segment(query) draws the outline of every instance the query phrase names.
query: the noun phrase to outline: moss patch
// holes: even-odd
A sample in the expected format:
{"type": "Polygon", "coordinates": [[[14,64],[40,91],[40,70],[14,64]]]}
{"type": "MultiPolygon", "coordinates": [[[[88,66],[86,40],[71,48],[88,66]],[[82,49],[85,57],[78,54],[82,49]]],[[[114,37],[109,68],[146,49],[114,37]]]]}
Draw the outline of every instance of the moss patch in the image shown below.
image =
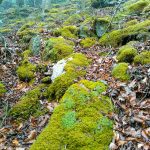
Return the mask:
{"type": "Polygon", "coordinates": [[[38,87],[32,90],[27,92],[13,107],[10,112],[10,116],[12,116],[14,118],[18,120],[23,120],[27,119],[32,115],[37,115],[37,114],[41,115],[45,113],[46,111],[47,110],[43,109],[41,105],[39,99],[40,101],[40,97],[42,94],[42,89],[46,86],[42,85],[39,85],[38,87]]]}
{"type": "Polygon", "coordinates": [[[127,44],[127,45],[121,47],[118,52],[117,55],[117,60],[120,62],[124,62],[131,63],[136,55],[137,55],[137,50],[132,46],[127,44]]]}
{"type": "Polygon", "coordinates": [[[61,36],[65,38],[71,38],[76,39],[77,37],[78,32],[78,28],[75,26],[65,26],[63,27],[58,29],[54,31],[54,35],[57,36],[61,36]]]}
{"type": "Polygon", "coordinates": [[[140,55],[135,56],[134,61],[135,64],[142,64],[142,65],[146,64],[150,64],[150,51],[145,51],[139,54],[140,55]]]}
{"type": "Polygon", "coordinates": [[[114,67],[112,71],[112,75],[116,78],[122,81],[126,81],[130,79],[130,75],[127,73],[128,69],[128,64],[126,63],[120,63],[118,64],[114,67]]]}
{"type": "Polygon", "coordinates": [[[18,66],[17,73],[18,75],[20,80],[24,81],[28,81],[28,82],[34,78],[35,77],[36,65],[35,65],[31,63],[27,60],[25,59],[19,67],[18,66]]]}
{"type": "Polygon", "coordinates": [[[113,135],[113,128],[112,130],[113,125],[112,121],[103,115],[113,111],[113,106],[110,99],[107,97],[100,94],[105,91],[107,87],[103,83],[99,82],[94,82],[83,80],[78,83],[71,86],[67,91],[61,100],[59,106],[55,108],[54,112],[48,125],[44,130],[39,136],[35,142],[31,147],[30,150],[36,150],[40,149],[42,150],[47,149],[51,150],[58,149],[66,149],[73,150],[78,149],[76,150],[83,149],[87,150],[96,149],[109,149],[109,145],[112,139],[113,135]]]}
{"type": "Polygon", "coordinates": [[[58,62],[57,61],[62,59],[67,56],[69,56],[72,52],[73,54],[73,49],[74,43],[61,37],[57,37],[59,38],[51,38],[47,41],[45,49],[43,55],[43,59],[46,60],[50,59],[51,60],[54,62],[58,62]]]}
{"type": "Polygon", "coordinates": [[[6,89],[3,83],[0,82],[0,96],[6,92],[6,89]]]}
{"type": "Polygon", "coordinates": [[[94,45],[96,42],[95,38],[84,38],[86,39],[82,39],[80,43],[80,45],[84,48],[88,48],[94,45]]]}
{"type": "Polygon", "coordinates": [[[150,25],[150,20],[146,20],[146,21],[141,22],[135,25],[132,25],[128,27],[122,29],[111,31],[113,32],[107,33],[103,36],[102,37],[99,41],[101,45],[111,45],[115,47],[122,44],[124,41],[124,39],[129,37],[130,39],[133,35],[134,37],[136,36],[143,33],[148,33],[148,28],[150,25]]]}
{"type": "Polygon", "coordinates": [[[65,66],[64,71],[65,69],[65,73],[55,79],[53,83],[49,86],[48,91],[48,95],[50,100],[59,100],[63,95],[70,85],[71,85],[76,81],[74,80],[78,80],[79,77],[83,77],[85,74],[86,73],[85,68],[89,65],[89,61],[84,55],[79,53],[76,53],[71,55],[68,57],[73,59],[71,60],[69,60],[65,66]]]}

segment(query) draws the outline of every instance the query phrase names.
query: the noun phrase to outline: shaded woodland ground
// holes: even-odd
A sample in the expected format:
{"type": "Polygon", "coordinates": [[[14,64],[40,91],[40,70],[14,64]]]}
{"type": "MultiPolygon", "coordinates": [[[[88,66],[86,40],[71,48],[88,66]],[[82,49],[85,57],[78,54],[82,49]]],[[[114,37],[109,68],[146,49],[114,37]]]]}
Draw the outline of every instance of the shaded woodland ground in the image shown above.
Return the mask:
{"type": "Polygon", "coordinates": [[[82,0],[59,1],[55,0],[49,1],[13,1],[5,0],[0,2],[0,97],[0,149],[5,150],[18,149],[45,150],[66,150],[105,150],[109,149],[114,150],[150,150],[150,44],[150,4],[149,0],[108,1],[88,0],[80,1],[82,0]]]}

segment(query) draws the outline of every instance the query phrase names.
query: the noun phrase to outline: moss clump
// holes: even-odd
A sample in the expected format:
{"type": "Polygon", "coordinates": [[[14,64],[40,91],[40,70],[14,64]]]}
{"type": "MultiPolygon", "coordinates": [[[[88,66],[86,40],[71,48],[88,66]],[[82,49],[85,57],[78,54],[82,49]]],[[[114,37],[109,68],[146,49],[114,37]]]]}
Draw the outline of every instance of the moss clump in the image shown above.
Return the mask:
{"type": "Polygon", "coordinates": [[[49,83],[47,84],[51,83],[51,80],[49,76],[48,77],[44,77],[41,81],[43,83],[49,83]]]}
{"type": "Polygon", "coordinates": [[[84,38],[86,39],[82,39],[80,43],[83,48],[88,48],[94,45],[96,42],[95,38],[84,38]]]}
{"type": "Polygon", "coordinates": [[[6,88],[5,87],[3,84],[3,83],[0,82],[0,96],[6,92],[6,88]]]}
{"type": "Polygon", "coordinates": [[[13,107],[10,112],[10,116],[11,116],[16,119],[19,120],[23,120],[27,119],[32,115],[37,115],[38,112],[39,116],[41,114],[43,114],[47,111],[41,106],[39,99],[40,101],[40,97],[42,94],[42,89],[46,86],[42,85],[39,85],[38,87],[32,90],[27,92],[13,107]],[[40,111],[40,114],[39,113],[40,111]]]}
{"type": "Polygon", "coordinates": [[[29,59],[27,58],[32,55],[32,54],[31,50],[26,50],[22,53],[22,57],[25,59],[29,59]]]}
{"type": "Polygon", "coordinates": [[[89,65],[89,61],[84,55],[79,53],[77,53],[70,55],[69,58],[73,58],[67,62],[64,69],[65,73],[55,79],[53,83],[49,86],[48,91],[48,95],[50,100],[59,100],[63,95],[70,85],[71,85],[76,81],[74,80],[78,80],[79,76],[80,78],[83,77],[86,73],[85,68],[89,65]]]}
{"type": "Polygon", "coordinates": [[[127,27],[134,25],[137,25],[135,24],[139,23],[137,19],[133,19],[135,20],[131,20],[127,22],[126,22],[124,26],[127,27]]]}
{"type": "Polygon", "coordinates": [[[134,3],[127,7],[130,13],[138,13],[142,12],[145,7],[149,5],[149,0],[138,0],[138,1],[134,3]]]}
{"type": "Polygon", "coordinates": [[[118,52],[117,56],[117,60],[120,62],[124,62],[131,63],[136,55],[137,55],[137,50],[132,46],[127,44],[127,45],[121,47],[118,52]]]}
{"type": "Polygon", "coordinates": [[[73,54],[73,49],[74,43],[61,37],[57,37],[59,38],[51,38],[47,41],[45,49],[43,55],[43,59],[46,60],[50,59],[51,60],[54,62],[58,62],[57,61],[62,59],[67,56],[69,56],[72,52],[73,54]]]}
{"type": "Polygon", "coordinates": [[[78,24],[83,20],[82,16],[78,14],[73,14],[75,15],[71,15],[64,23],[64,25],[73,25],[78,24]]]}
{"type": "Polygon", "coordinates": [[[107,33],[103,36],[102,37],[99,41],[101,45],[111,45],[115,47],[122,44],[123,43],[125,38],[131,38],[133,36],[135,37],[136,36],[143,33],[148,33],[148,28],[150,25],[150,20],[146,20],[146,21],[139,23],[135,25],[130,26],[122,29],[111,31],[113,32],[107,33]]]}
{"type": "Polygon", "coordinates": [[[150,12],[150,3],[148,6],[143,9],[144,14],[145,13],[150,12]]]}
{"type": "Polygon", "coordinates": [[[20,80],[29,82],[31,80],[35,77],[36,65],[33,64],[26,60],[25,59],[19,67],[18,66],[17,73],[18,75],[20,80]]]}
{"type": "Polygon", "coordinates": [[[150,51],[145,51],[139,54],[140,55],[135,56],[134,61],[135,64],[142,64],[142,65],[146,64],[150,64],[150,51]]]}
{"type": "Polygon", "coordinates": [[[75,26],[65,26],[63,27],[58,29],[54,31],[54,35],[57,36],[61,36],[65,38],[71,38],[76,39],[77,37],[78,32],[78,28],[75,26]]]}
{"type": "Polygon", "coordinates": [[[100,82],[94,82],[83,80],[76,84],[74,84],[68,89],[63,97],[60,102],[59,106],[55,108],[54,112],[48,125],[39,136],[35,142],[31,147],[30,150],[38,150],[38,149],[42,150],[46,149],[50,150],[59,149],[78,150],[82,149],[89,150],[94,149],[105,150],[109,149],[109,145],[112,139],[113,135],[113,124],[111,120],[104,116],[104,114],[107,114],[113,111],[113,106],[110,99],[106,96],[103,96],[102,93],[106,90],[106,86],[100,82]]]}
{"type": "Polygon", "coordinates": [[[120,63],[118,64],[114,67],[112,71],[112,75],[116,78],[122,81],[126,81],[130,79],[130,75],[127,73],[128,69],[128,64],[126,63],[120,63]]]}

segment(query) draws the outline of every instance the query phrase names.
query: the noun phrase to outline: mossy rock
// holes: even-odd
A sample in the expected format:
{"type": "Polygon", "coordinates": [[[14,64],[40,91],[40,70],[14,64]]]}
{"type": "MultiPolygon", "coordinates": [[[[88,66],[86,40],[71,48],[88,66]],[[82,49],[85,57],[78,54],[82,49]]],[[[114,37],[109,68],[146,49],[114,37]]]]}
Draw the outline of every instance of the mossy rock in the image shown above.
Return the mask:
{"type": "Polygon", "coordinates": [[[42,89],[45,88],[45,85],[39,85],[38,87],[32,90],[27,92],[25,95],[20,98],[20,99],[12,108],[9,115],[17,120],[25,120],[29,118],[31,116],[36,116],[41,115],[45,113],[46,113],[47,110],[43,108],[42,107],[41,103],[40,102],[40,97],[42,94],[42,89]]]}
{"type": "Polygon", "coordinates": [[[139,23],[137,19],[133,19],[135,20],[131,20],[125,23],[124,26],[124,27],[128,27],[132,25],[137,25],[135,24],[139,23]]]}
{"type": "Polygon", "coordinates": [[[142,12],[145,8],[146,7],[150,4],[149,0],[138,0],[138,1],[134,3],[127,7],[130,13],[132,13],[137,14],[142,12]]]}
{"type": "Polygon", "coordinates": [[[3,83],[0,82],[0,96],[5,93],[6,93],[6,89],[3,83]]]}
{"type": "Polygon", "coordinates": [[[20,80],[29,82],[31,80],[35,77],[36,67],[37,66],[31,63],[27,60],[25,59],[22,63],[17,69],[17,73],[19,77],[20,80]]]}
{"type": "Polygon", "coordinates": [[[145,65],[146,64],[150,64],[150,51],[145,51],[143,52],[142,52],[138,55],[134,57],[134,63],[136,64],[140,64],[145,65]]]}
{"type": "Polygon", "coordinates": [[[128,64],[126,63],[120,63],[118,64],[114,67],[112,71],[112,75],[117,79],[121,80],[122,81],[128,81],[130,79],[130,75],[128,73],[128,64]]]}
{"type": "Polygon", "coordinates": [[[95,38],[84,38],[86,39],[82,39],[80,43],[80,45],[84,48],[88,48],[94,45],[95,43],[96,45],[96,41],[95,38]]]}
{"type": "Polygon", "coordinates": [[[136,49],[132,46],[128,44],[126,45],[121,47],[118,52],[117,55],[117,59],[119,62],[123,62],[132,63],[135,56],[138,54],[136,49]]]}
{"type": "Polygon", "coordinates": [[[63,27],[58,29],[54,31],[54,35],[57,36],[61,36],[65,38],[68,38],[77,39],[78,32],[78,28],[75,26],[65,26],[63,27]]]}
{"type": "Polygon", "coordinates": [[[54,112],[47,127],[44,129],[35,142],[31,147],[30,150],[46,150],[44,149],[51,150],[58,149],[79,150],[83,149],[88,150],[95,150],[99,149],[101,150],[105,150],[109,149],[109,145],[112,140],[113,136],[113,122],[104,115],[113,112],[113,106],[111,100],[106,96],[102,96],[102,92],[106,91],[106,87],[103,83],[99,82],[95,82],[83,80],[78,83],[73,85],[68,89],[63,97],[60,101],[60,105],[54,109],[54,112]]]}
{"type": "Polygon", "coordinates": [[[45,49],[43,53],[43,59],[45,60],[49,60],[49,59],[54,62],[56,62],[64,58],[65,57],[66,57],[73,53],[74,49],[73,50],[74,44],[72,41],[67,40],[62,37],[57,37],[59,38],[51,38],[47,41],[45,49]]]}
{"type": "Polygon", "coordinates": [[[71,84],[72,85],[80,76],[80,78],[84,76],[86,73],[85,69],[89,64],[90,61],[82,54],[78,53],[76,53],[71,55],[67,58],[72,58],[66,64],[64,69],[65,73],[56,78],[53,83],[49,86],[47,94],[49,98],[49,100],[60,100],[60,99],[71,84]]]}
{"type": "Polygon", "coordinates": [[[110,45],[116,47],[120,45],[125,44],[130,41],[128,41],[128,39],[131,40],[136,40],[136,36],[140,35],[138,34],[146,33],[148,34],[149,33],[150,21],[150,20],[146,20],[146,21],[141,22],[135,25],[132,25],[128,27],[122,29],[116,30],[113,31],[102,36],[99,41],[101,45],[105,45],[108,46],[110,45]]]}
{"type": "Polygon", "coordinates": [[[64,23],[64,25],[76,25],[80,23],[80,21],[81,23],[83,19],[81,15],[79,14],[74,14],[70,16],[64,23]]]}

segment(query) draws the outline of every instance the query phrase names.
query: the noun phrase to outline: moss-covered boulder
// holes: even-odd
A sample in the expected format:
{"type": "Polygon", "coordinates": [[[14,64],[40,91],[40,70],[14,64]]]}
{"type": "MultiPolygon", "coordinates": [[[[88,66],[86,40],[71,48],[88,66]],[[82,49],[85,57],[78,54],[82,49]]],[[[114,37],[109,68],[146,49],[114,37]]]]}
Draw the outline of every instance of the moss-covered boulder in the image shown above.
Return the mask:
{"type": "MultiPolygon", "coordinates": [[[[141,34],[145,34],[144,40],[143,38],[144,41],[149,38],[148,34],[149,34],[150,20],[146,20],[146,21],[141,22],[137,24],[133,25],[130,26],[122,29],[111,31],[113,32],[107,33],[103,36],[102,37],[99,41],[101,45],[108,45],[106,46],[110,45],[116,47],[120,45],[126,44],[127,43],[132,40],[137,40],[137,36],[140,34],[141,36],[141,34]],[[146,34],[144,33],[148,33],[147,34],[146,34]]],[[[140,38],[139,40],[141,40],[140,38]]]]}
{"type": "Polygon", "coordinates": [[[0,82],[0,96],[6,92],[6,89],[3,83],[0,82]]]}
{"type": "Polygon", "coordinates": [[[31,80],[35,77],[36,67],[37,66],[31,63],[27,60],[25,59],[17,69],[17,71],[16,71],[18,75],[20,80],[29,82],[31,80]]]}
{"type": "Polygon", "coordinates": [[[45,87],[44,85],[39,85],[38,87],[30,91],[28,91],[25,95],[20,98],[20,99],[12,108],[9,115],[17,120],[23,120],[27,119],[31,116],[33,115],[36,116],[44,114],[47,110],[43,108],[42,107],[41,103],[40,102],[40,97],[42,96],[42,92],[45,87]]]}
{"type": "Polygon", "coordinates": [[[90,61],[82,54],[78,53],[77,53],[70,55],[67,59],[69,58],[69,60],[66,64],[64,68],[64,73],[56,78],[53,83],[49,86],[47,94],[50,100],[60,100],[60,99],[71,84],[72,85],[76,80],[77,82],[78,78],[84,77],[84,76],[86,73],[85,69],[89,64],[90,61]]]}
{"type": "Polygon", "coordinates": [[[113,122],[106,117],[107,114],[113,111],[113,106],[110,99],[106,96],[102,95],[102,92],[106,91],[106,87],[103,83],[99,82],[94,82],[83,80],[78,83],[73,85],[68,89],[63,97],[60,102],[60,106],[56,107],[49,123],[47,126],[39,136],[35,142],[31,147],[30,150],[46,150],[44,149],[51,150],[65,149],[72,150],[82,150],[80,149],[89,150],[105,150],[109,149],[109,145],[112,139],[113,135],[113,122]]]}
{"type": "Polygon", "coordinates": [[[123,81],[128,81],[130,78],[130,76],[128,72],[128,64],[126,63],[120,63],[118,64],[113,68],[112,73],[113,77],[115,77],[115,78],[120,80],[123,81]]]}
{"type": "Polygon", "coordinates": [[[45,60],[49,60],[49,59],[54,62],[57,62],[59,60],[64,59],[62,58],[69,56],[72,52],[73,54],[74,48],[73,50],[74,44],[72,41],[67,40],[62,37],[57,37],[59,38],[51,38],[47,41],[45,49],[43,53],[43,59],[45,60]]]}
{"type": "Polygon", "coordinates": [[[138,54],[136,49],[132,46],[128,44],[126,45],[121,47],[118,52],[117,55],[117,59],[119,62],[123,62],[132,63],[135,56],[138,54]]]}
{"type": "Polygon", "coordinates": [[[54,35],[57,36],[61,36],[65,38],[69,38],[70,40],[70,38],[75,39],[77,38],[78,32],[78,28],[75,26],[64,26],[64,27],[57,29],[54,31],[54,35]]]}
{"type": "Polygon", "coordinates": [[[95,43],[96,45],[96,41],[95,38],[84,38],[86,39],[82,39],[80,43],[80,45],[84,48],[88,48],[94,45],[95,43]]]}
{"type": "Polygon", "coordinates": [[[137,64],[142,64],[142,65],[146,64],[150,64],[150,51],[145,51],[143,52],[142,52],[138,55],[134,57],[134,63],[137,64]]]}

